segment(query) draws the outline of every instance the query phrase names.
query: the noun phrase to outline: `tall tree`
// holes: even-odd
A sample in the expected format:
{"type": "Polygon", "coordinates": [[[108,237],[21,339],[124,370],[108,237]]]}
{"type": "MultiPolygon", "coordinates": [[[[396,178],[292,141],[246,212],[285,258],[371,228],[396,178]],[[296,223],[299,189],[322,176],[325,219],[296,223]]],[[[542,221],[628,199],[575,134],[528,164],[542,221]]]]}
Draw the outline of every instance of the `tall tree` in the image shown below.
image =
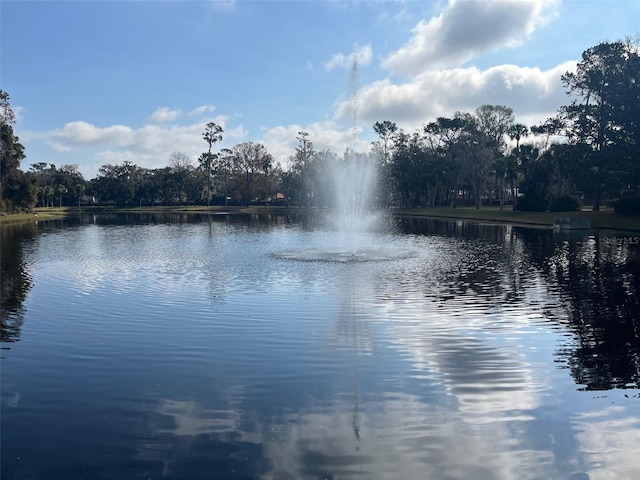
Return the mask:
{"type": "Polygon", "coordinates": [[[548,118],[542,123],[538,125],[531,125],[530,132],[534,135],[541,136],[545,138],[542,145],[542,150],[544,151],[548,150],[551,144],[551,137],[560,134],[563,128],[563,120],[557,116],[548,118]]]}
{"type": "Polygon", "coordinates": [[[0,164],[0,179],[4,180],[14,174],[19,168],[21,159],[25,158],[24,151],[24,147],[19,143],[19,139],[14,134],[15,115],[10,105],[8,93],[0,90],[0,164]]]}
{"type": "Polygon", "coordinates": [[[179,203],[187,203],[191,200],[188,193],[189,189],[189,178],[193,172],[194,169],[191,158],[183,152],[176,151],[171,153],[169,160],[169,174],[175,187],[175,200],[179,203]]]}
{"type": "Polygon", "coordinates": [[[569,105],[561,108],[560,114],[566,125],[565,133],[570,144],[589,146],[590,152],[586,166],[592,173],[589,184],[579,186],[584,190],[592,190],[594,197],[593,210],[599,210],[602,194],[607,190],[620,185],[622,178],[632,176],[631,183],[636,185],[640,182],[637,153],[640,146],[640,122],[637,115],[640,110],[640,51],[638,43],[617,41],[600,43],[584,52],[575,72],[568,72],[562,76],[562,82],[567,89],[567,93],[576,97],[569,105]]]}
{"type": "Polygon", "coordinates": [[[379,137],[378,141],[373,142],[374,148],[379,151],[383,163],[388,163],[390,159],[390,152],[393,142],[393,137],[398,133],[398,128],[395,122],[386,120],[382,122],[376,122],[373,126],[374,131],[379,137]]]}
{"type": "Polygon", "coordinates": [[[521,162],[520,155],[520,144],[522,139],[526,138],[529,134],[529,129],[526,125],[519,123],[514,123],[509,128],[507,133],[511,140],[516,140],[516,147],[511,151],[509,155],[505,156],[504,163],[504,172],[506,180],[508,181],[513,203],[513,210],[517,210],[517,196],[516,187],[519,170],[519,166],[521,162]]]}
{"type": "Polygon", "coordinates": [[[224,195],[225,206],[228,206],[229,194],[229,182],[232,171],[233,161],[233,150],[225,148],[221,150],[218,160],[217,165],[217,171],[218,177],[222,184],[222,188],[224,195]]]}
{"type": "Polygon", "coordinates": [[[205,169],[207,177],[207,206],[210,206],[211,190],[211,180],[214,164],[216,157],[212,152],[213,145],[222,141],[222,134],[224,131],[222,127],[213,122],[210,122],[206,124],[203,134],[203,138],[208,145],[208,151],[205,157],[200,156],[201,167],[205,169]]]}
{"type": "Polygon", "coordinates": [[[486,104],[477,108],[475,114],[476,123],[478,130],[485,134],[489,140],[493,143],[492,147],[500,151],[505,145],[505,136],[514,124],[514,114],[511,108],[501,105],[492,105],[486,104]]]}
{"type": "Polygon", "coordinates": [[[234,170],[238,176],[239,181],[242,187],[242,196],[245,204],[248,206],[254,197],[256,190],[256,185],[260,175],[266,175],[272,167],[273,162],[273,158],[264,145],[252,142],[246,142],[235,145],[232,149],[232,154],[234,170]]]}
{"type": "Polygon", "coordinates": [[[317,192],[317,173],[318,153],[315,149],[308,132],[303,131],[299,131],[296,139],[298,143],[295,150],[295,154],[290,158],[290,167],[283,177],[283,185],[287,195],[292,203],[309,207],[313,202],[314,197],[317,192]]]}
{"type": "Polygon", "coordinates": [[[24,147],[14,133],[15,115],[10,105],[8,93],[0,89],[0,210],[10,212],[17,210],[30,210],[35,204],[37,200],[37,189],[32,179],[19,169],[21,160],[25,158],[24,147]]]}
{"type": "Polygon", "coordinates": [[[470,116],[457,111],[453,118],[441,117],[425,126],[424,130],[427,141],[436,154],[440,165],[439,173],[446,192],[444,200],[453,208],[457,208],[458,193],[461,185],[465,163],[465,157],[467,152],[464,140],[469,128],[470,116]]]}
{"type": "Polygon", "coordinates": [[[504,179],[506,175],[506,160],[504,155],[506,146],[506,137],[513,129],[515,120],[512,108],[501,105],[493,105],[485,104],[476,109],[474,120],[474,130],[472,142],[473,146],[470,150],[472,154],[472,160],[470,164],[470,170],[475,198],[476,208],[480,207],[482,196],[485,192],[489,171],[493,171],[496,181],[501,210],[503,206],[504,190],[504,179]]]}
{"type": "Polygon", "coordinates": [[[144,177],[144,169],[126,160],[122,165],[114,165],[108,164],[100,167],[98,175],[92,182],[92,188],[102,201],[112,202],[119,206],[125,206],[140,202],[140,198],[141,192],[140,187],[144,177]]]}
{"type": "Polygon", "coordinates": [[[435,152],[425,143],[425,139],[419,130],[410,135],[400,129],[394,137],[393,154],[387,169],[393,180],[393,185],[396,189],[399,203],[405,208],[431,204],[434,198],[439,176],[438,170],[434,168],[435,152]]]}
{"type": "Polygon", "coordinates": [[[511,140],[516,140],[516,150],[519,151],[520,143],[521,140],[529,135],[529,130],[527,126],[523,124],[519,123],[514,123],[509,126],[507,133],[511,140]]]}

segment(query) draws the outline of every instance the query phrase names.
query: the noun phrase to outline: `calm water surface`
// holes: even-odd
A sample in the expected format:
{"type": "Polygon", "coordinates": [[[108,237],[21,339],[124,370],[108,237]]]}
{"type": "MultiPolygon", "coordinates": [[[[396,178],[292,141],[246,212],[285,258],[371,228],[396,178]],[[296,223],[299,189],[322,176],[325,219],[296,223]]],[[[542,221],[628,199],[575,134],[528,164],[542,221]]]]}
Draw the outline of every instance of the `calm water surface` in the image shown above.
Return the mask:
{"type": "Polygon", "coordinates": [[[380,262],[303,262],[277,257],[278,253],[336,246],[337,234],[306,222],[278,216],[187,217],[148,216],[96,217],[2,229],[2,356],[1,477],[8,479],[618,479],[640,479],[640,245],[623,241],[631,234],[616,231],[562,236],[547,230],[427,220],[402,220],[397,233],[371,236],[368,242],[411,254],[380,262]]]}

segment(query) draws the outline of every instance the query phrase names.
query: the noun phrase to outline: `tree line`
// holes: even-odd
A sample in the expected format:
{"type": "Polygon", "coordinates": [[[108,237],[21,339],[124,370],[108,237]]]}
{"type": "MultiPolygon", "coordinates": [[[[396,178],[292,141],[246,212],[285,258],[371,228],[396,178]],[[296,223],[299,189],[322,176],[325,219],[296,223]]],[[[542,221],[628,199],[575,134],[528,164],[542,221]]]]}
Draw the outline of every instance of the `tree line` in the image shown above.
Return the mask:
{"type": "Polygon", "coordinates": [[[245,142],[217,151],[216,146],[223,140],[224,128],[214,123],[206,123],[202,136],[207,148],[195,161],[182,152],[174,152],[169,155],[167,168],[144,169],[131,162],[102,166],[94,179],[86,181],[76,166],[35,163],[25,173],[19,168],[26,152],[13,131],[15,120],[6,91],[0,94],[2,164],[0,171],[0,194],[3,212],[28,210],[36,206],[78,205],[96,200],[103,204],[126,206],[159,205],[285,203],[302,206],[326,206],[339,196],[326,172],[338,163],[352,161],[377,163],[380,173],[374,197],[382,205],[409,208],[418,207],[472,205],[478,208],[490,204],[522,210],[571,210],[579,208],[581,200],[592,204],[594,210],[599,210],[604,201],[627,196],[627,211],[640,211],[637,195],[640,181],[640,41],[628,40],[601,43],[585,51],[575,71],[562,75],[562,82],[571,101],[559,109],[555,116],[538,125],[527,126],[516,121],[513,110],[505,105],[482,105],[473,112],[457,112],[450,117],[441,117],[411,132],[406,132],[389,120],[374,123],[373,128],[378,137],[369,153],[346,152],[340,156],[329,150],[316,150],[308,132],[298,132],[298,144],[285,171],[261,143],[245,142]]]}
{"type": "Polygon", "coordinates": [[[239,204],[248,205],[256,201],[275,202],[282,173],[278,164],[274,165],[273,157],[262,144],[251,142],[240,143],[231,148],[213,152],[213,146],[222,140],[223,128],[213,123],[207,123],[202,135],[208,146],[208,150],[200,155],[195,162],[183,152],[170,153],[167,167],[151,169],[141,167],[132,162],[126,161],[121,164],[107,164],[100,167],[97,176],[89,181],[85,180],[77,165],[67,165],[57,166],[53,163],[39,162],[31,165],[28,171],[24,172],[19,169],[20,160],[24,158],[24,148],[18,143],[18,137],[13,136],[13,147],[3,145],[2,212],[27,211],[36,206],[45,207],[94,204],[124,206],[239,204]]]}
{"type": "Polygon", "coordinates": [[[263,144],[252,142],[239,143],[230,149],[224,149],[214,154],[211,149],[214,144],[222,140],[223,129],[214,123],[208,123],[202,137],[211,145],[208,151],[200,155],[195,165],[190,157],[181,152],[174,152],[170,155],[167,168],[147,169],[128,162],[118,165],[104,165],[99,170],[98,176],[90,181],[87,191],[104,203],[120,206],[187,205],[248,205],[257,201],[274,202],[282,172],[263,144]]]}
{"type": "MultiPolygon", "coordinates": [[[[478,207],[485,203],[504,204],[511,203],[514,209],[540,211],[577,209],[581,199],[593,204],[593,210],[600,210],[603,200],[637,196],[640,183],[640,42],[629,40],[602,43],[585,51],[575,71],[564,74],[561,80],[572,102],[560,108],[556,115],[540,124],[529,127],[515,121],[512,109],[499,105],[482,105],[474,113],[458,112],[451,117],[441,117],[412,133],[405,133],[391,121],[377,122],[373,127],[380,138],[373,145],[387,170],[385,176],[392,181],[396,202],[405,207],[447,205],[454,207],[461,202],[478,207]]],[[[640,212],[640,200],[625,202],[627,212],[640,212]]]]}

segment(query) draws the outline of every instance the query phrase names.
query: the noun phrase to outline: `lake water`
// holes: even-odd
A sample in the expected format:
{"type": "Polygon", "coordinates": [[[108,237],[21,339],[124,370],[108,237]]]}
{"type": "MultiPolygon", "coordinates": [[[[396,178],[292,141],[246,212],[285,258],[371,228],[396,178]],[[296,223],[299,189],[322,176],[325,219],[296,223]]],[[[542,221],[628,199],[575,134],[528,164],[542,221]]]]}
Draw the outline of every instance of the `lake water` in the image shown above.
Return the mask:
{"type": "Polygon", "coordinates": [[[539,229],[420,219],[399,220],[395,233],[370,235],[369,242],[403,254],[384,261],[360,262],[297,261],[277,254],[326,248],[338,243],[337,234],[308,220],[274,216],[111,215],[2,228],[2,356],[1,475],[3,479],[569,479],[640,479],[640,248],[633,233],[603,232],[567,235],[539,229]]]}

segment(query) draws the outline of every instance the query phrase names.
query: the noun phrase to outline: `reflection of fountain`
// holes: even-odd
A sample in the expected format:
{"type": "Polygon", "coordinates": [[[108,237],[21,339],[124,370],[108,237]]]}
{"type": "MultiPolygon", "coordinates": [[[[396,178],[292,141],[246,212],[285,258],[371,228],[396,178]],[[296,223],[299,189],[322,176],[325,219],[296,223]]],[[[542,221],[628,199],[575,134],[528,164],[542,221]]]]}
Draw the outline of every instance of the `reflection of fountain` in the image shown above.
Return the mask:
{"type": "Polygon", "coordinates": [[[290,260],[313,262],[357,263],[360,262],[376,262],[400,259],[409,257],[415,255],[412,251],[394,248],[394,249],[382,247],[360,247],[355,251],[342,248],[321,248],[280,252],[273,255],[278,258],[290,260]]]}
{"type": "Polygon", "coordinates": [[[354,432],[356,443],[356,451],[359,452],[360,450],[360,422],[361,424],[360,416],[359,393],[359,374],[358,367],[357,350],[354,350],[355,364],[355,382],[354,409],[352,421],[352,425],[354,432]]]}
{"type": "Polygon", "coordinates": [[[362,349],[369,353],[371,349],[371,333],[366,327],[363,332],[360,327],[360,323],[367,327],[362,318],[363,307],[358,300],[363,297],[357,291],[357,283],[353,280],[344,286],[349,285],[346,290],[338,322],[339,334],[342,338],[340,339],[345,346],[347,345],[351,348],[353,356],[353,362],[354,394],[353,398],[354,404],[351,422],[351,426],[353,430],[356,444],[355,450],[360,453],[361,431],[360,390],[360,381],[359,356],[362,349]]]}

